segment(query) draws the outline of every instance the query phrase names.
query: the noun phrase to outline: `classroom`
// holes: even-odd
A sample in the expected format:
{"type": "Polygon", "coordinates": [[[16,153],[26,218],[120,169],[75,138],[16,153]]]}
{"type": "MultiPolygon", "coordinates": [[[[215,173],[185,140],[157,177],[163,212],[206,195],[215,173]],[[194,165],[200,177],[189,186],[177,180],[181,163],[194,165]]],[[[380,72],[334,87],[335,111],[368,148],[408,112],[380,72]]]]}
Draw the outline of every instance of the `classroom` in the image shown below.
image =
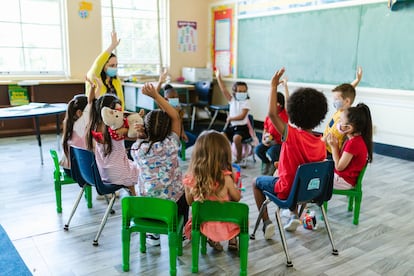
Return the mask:
{"type": "MultiPolygon", "coordinates": [[[[284,248],[278,230],[271,240],[264,239],[259,226],[255,240],[250,239],[248,248],[247,275],[351,275],[409,275],[414,273],[411,207],[414,207],[412,180],[414,176],[414,71],[414,36],[409,35],[414,26],[414,0],[198,0],[144,0],[118,1],[100,0],[78,1],[50,0],[18,0],[9,9],[42,11],[30,19],[39,20],[42,16],[58,23],[59,27],[29,28],[33,35],[23,40],[17,34],[6,36],[14,22],[6,8],[0,13],[5,20],[0,26],[0,31],[8,38],[0,42],[0,139],[0,174],[5,180],[1,182],[0,242],[6,246],[11,253],[0,253],[0,275],[168,275],[170,270],[168,236],[161,235],[161,247],[148,247],[146,253],[140,252],[139,234],[131,236],[129,273],[123,270],[121,227],[122,217],[121,199],[125,194],[116,199],[97,246],[91,244],[107,207],[106,200],[96,200],[97,192],[92,188],[92,208],[88,208],[86,199],[81,199],[68,231],[63,230],[79,191],[79,185],[64,185],[61,189],[61,211],[57,211],[53,174],[55,167],[48,151],[55,149],[60,155],[62,122],[65,109],[58,106],[47,115],[11,118],[1,109],[30,102],[48,107],[57,103],[68,103],[74,95],[85,93],[85,76],[96,58],[111,42],[111,30],[115,29],[121,42],[115,52],[118,57],[118,73],[122,80],[126,110],[134,112],[143,107],[150,110],[157,106],[141,93],[145,81],[156,82],[162,68],[168,69],[168,80],[187,95],[180,95],[180,101],[193,102],[194,81],[183,79],[184,68],[208,73],[212,94],[211,105],[224,105],[228,102],[221,92],[213,69],[220,69],[223,83],[230,91],[235,81],[247,82],[254,128],[260,140],[268,110],[272,75],[280,68],[285,67],[290,94],[302,87],[311,87],[323,93],[327,98],[328,111],[324,119],[313,131],[322,133],[334,113],[332,91],[337,85],[354,81],[358,66],[362,68],[362,78],[357,87],[354,104],[363,103],[370,107],[373,126],[373,161],[368,165],[363,180],[363,195],[358,225],[353,222],[353,212],[348,212],[348,198],[334,194],[330,200],[327,215],[339,255],[332,254],[327,231],[318,206],[311,206],[317,213],[318,227],[311,231],[300,226],[296,232],[285,234],[293,267],[287,266],[284,248]],[[42,41],[30,63],[21,62],[30,52],[23,42],[34,43],[49,33],[61,37],[59,41],[42,41]],[[125,23],[135,16],[152,19],[134,28],[144,31],[141,35],[125,23]],[[48,8],[53,8],[59,13],[47,14],[48,8]],[[160,26],[155,28],[158,13],[160,26]]],[[[239,273],[241,256],[226,250],[227,242],[224,251],[217,252],[207,245],[207,254],[199,256],[199,275],[233,275],[239,273]]],[[[252,183],[262,172],[260,159],[249,156],[245,167],[240,170],[243,187],[240,202],[249,205],[249,235],[253,232],[259,212],[256,206],[252,183]]],[[[192,249],[187,240],[176,264],[176,275],[192,275],[192,249]]],[[[212,118],[199,108],[193,132],[190,111],[183,125],[197,135],[209,126],[212,118]]],[[[185,173],[191,161],[192,146],[179,160],[181,171],[185,173]]],[[[212,128],[221,132],[226,121],[226,113],[220,113],[212,128]]],[[[275,221],[275,204],[268,204],[270,220],[275,221]]],[[[282,213],[282,222],[290,218],[282,213]]],[[[28,112],[22,109],[16,113],[28,112]]]]}

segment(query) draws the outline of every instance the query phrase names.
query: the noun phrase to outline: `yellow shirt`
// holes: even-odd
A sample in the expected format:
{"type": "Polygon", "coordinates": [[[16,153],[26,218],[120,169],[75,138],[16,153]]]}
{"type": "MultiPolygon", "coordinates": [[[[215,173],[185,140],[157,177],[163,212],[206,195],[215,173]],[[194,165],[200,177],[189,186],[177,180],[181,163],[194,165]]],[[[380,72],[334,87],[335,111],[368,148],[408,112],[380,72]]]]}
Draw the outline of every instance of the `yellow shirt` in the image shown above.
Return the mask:
{"type": "MultiPolygon", "coordinates": [[[[344,141],[345,135],[345,134],[340,133],[337,127],[340,117],[340,116],[343,111],[339,110],[337,111],[336,111],[327,125],[325,129],[323,135],[323,139],[324,137],[325,139],[329,132],[330,133],[335,137],[338,139],[338,144],[340,149],[341,149],[344,141]]],[[[332,153],[331,147],[326,143],[326,147],[328,152],[332,153]]]]}
{"type": "MultiPolygon", "coordinates": [[[[88,72],[87,77],[92,80],[94,75],[98,77],[100,77],[102,71],[104,67],[110,56],[110,53],[104,51],[96,58],[92,66],[88,72]]],[[[122,84],[120,79],[117,77],[112,80],[112,85],[114,86],[116,93],[117,97],[120,99],[122,106],[122,110],[124,110],[124,97],[122,84]]],[[[87,96],[90,90],[90,84],[86,81],[85,87],[85,91],[87,96]]],[[[107,90],[106,86],[104,84],[101,91],[101,95],[102,95],[106,94],[107,90]]],[[[103,82],[106,80],[102,80],[103,82]]]]}

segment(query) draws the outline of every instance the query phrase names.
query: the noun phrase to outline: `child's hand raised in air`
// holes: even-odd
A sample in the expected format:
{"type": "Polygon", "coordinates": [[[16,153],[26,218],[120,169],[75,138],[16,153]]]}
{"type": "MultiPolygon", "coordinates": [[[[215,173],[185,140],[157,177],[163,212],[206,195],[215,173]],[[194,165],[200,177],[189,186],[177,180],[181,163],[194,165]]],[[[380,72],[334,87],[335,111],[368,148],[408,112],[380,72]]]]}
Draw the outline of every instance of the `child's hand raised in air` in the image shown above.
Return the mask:
{"type": "Polygon", "coordinates": [[[276,71],[271,80],[271,87],[273,88],[277,88],[277,86],[281,83],[280,79],[283,75],[285,71],[285,69],[283,66],[282,68],[277,71],[276,71]]]}
{"type": "Polygon", "coordinates": [[[152,98],[154,98],[158,95],[159,95],[156,89],[153,85],[154,84],[149,83],[145,83],[143,87],[142,88],[142,92],[143,94],[148,96],[152,98]]]}
{"type": "Polygon", "coordinates": [[[360,65],[357,69],[356,74],[356,78],[359,82],[362,78],[362,72],[363,74],[362,69],[362,68],[360,65]]]}
{"type": "Polygon", "coordinates": [[[218,80],[220,77],[220,73],[219,69],[216,69],[215,71],[215,75],[218,80]]]}

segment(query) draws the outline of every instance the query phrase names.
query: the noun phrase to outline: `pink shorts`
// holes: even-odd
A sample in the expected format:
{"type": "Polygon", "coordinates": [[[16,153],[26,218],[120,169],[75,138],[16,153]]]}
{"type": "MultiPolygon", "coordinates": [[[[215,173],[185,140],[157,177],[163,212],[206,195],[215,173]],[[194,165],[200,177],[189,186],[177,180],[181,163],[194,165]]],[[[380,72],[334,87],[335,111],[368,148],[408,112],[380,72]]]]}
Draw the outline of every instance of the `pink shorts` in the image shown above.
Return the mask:
{"type": "Polygon", "coordinates": [[[347,190],[352,189],[355,187],[344,180],[344,179],[335,173],[334,176],[334,189],[343,190],[347,190]]]}

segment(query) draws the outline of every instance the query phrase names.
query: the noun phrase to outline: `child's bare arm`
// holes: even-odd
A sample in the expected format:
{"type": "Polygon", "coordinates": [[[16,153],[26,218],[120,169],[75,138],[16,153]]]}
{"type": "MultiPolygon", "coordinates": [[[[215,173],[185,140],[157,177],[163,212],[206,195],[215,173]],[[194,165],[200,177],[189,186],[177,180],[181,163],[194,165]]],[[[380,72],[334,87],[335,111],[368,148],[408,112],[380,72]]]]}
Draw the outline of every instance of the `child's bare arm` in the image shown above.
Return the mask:
{"type": "Polygon", "coordinates": [[[162,85],[162,83],[164,83],[168,74],[168,72],[166,68],[160,75],[159,78],[156,89],[159,93],[160,90],[162,85]]]}
{"type": "Polygon", "coordinates": [[[285,107],[287,102],[287,101],[289,97],[288,80],[288,77],[286,76],[282,79],[282,83],[284,87],[285,93],[285,107]]]}
{"type": "Polygon", "coordinates": [[[248,115],[249,109],[243,109],[241,113],[238,115],[232,117],[228,116],[227,119],[227,121],[228,123],[232,121],[242,120],[248,115]]]}
{"type": "Polygon", "coordinates": [[[232,97],[232,96],[225,86],[223,81],[222,81],[219,69],[217,69],[215,75],[216,73],[216,77],[220,90],[224,96],[227,100],[228,101],[230,101],[232,97]]]}
{"type": "Polygon", "coordinates": [[[97,75],[93,75],[91,80],[86,75],[86,80],[89,84],[89,88],[90,88],[88,95],[88,103],[90,104],[96,99],[100,96],[103,84],[101,79],[97,77],[95,76],[97,75]]]}
{"type": "Polygon", "coordinates": [[[271,83],[271,91],[270,95],[269,106],[268,115],[273,124],[278,132],[283,135],[284,131],[286,127],[286,123],[279,117],[277,107],[277,87],[280,83],[280,79],[283,75],[285,71],[285,68],[281,68],[280,70],[276,71],[272,78],[271,83]]]}
{"type": "Polygon", "coordinates": [[[240,201],[241,197],[241,195],[240,190],[237,189],[236,184],[235,184],[233,179],[230,175],[226,175],[225,178],[225,185],[227,188],[229,196],[230,196],[230,200],[233,201],[237,202],[240,201]]]}
{"type": "Polygon", "coordinates": [[[354,81],[350,84],[355,88],[358,85],[362,78],[362,68],[360,65],[357,69],[356,73],[356,77],[354,81]]]}
{"type": "Polygon", "coordinates": [[[168,101],[161,96],[151,83],[145,83],[142,89],[142,93],[152,98],[153,98],[160,108],[166,112],[171,119],[172,123],[172,132],[176,133],[179,137],[180,135],[182,122],[181,124],[181,119],[176,109],[169,104],[168,101]]]}

